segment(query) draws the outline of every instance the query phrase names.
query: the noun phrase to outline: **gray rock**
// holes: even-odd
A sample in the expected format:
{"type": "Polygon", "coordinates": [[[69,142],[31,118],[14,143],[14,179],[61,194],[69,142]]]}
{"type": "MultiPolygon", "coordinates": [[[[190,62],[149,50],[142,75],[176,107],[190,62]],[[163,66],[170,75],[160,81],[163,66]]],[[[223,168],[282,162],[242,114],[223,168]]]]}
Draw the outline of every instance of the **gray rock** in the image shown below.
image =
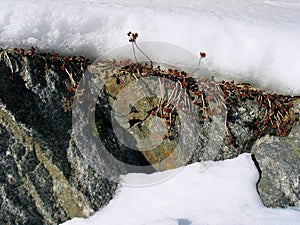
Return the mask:
{"type": "MultiPolygon", "coordinates": [[[[67,62],[57,55],[45,54],[28,55],[12,50],[7,51],[0,51],[0,154],[0,203],[1,207],[0,216],[0,224],[58,224],[74,217],[87,217],[103,206],[112,198],[117,184],[108,180],[88,165],[85,161],[71,137],[72,120],[70,107],[67,103],[74,94],[68,87],[73,83],[62,64],[67,62]]],[[[78,59],[69,61],[67,68],[70,72],[76,68],[86,67],[86,62],[78,59]]]]}
{"type": "Polygon", "coordinates": [[[283,137],[267,136],[257,141],[252,148],[252,152],[255,156],[261,171],[261,177],[258,184],[258,190],[263,202],[266,206],[275,207],[297,206],[300,207],[300,123],[298,122],[296,126],[292,130],[288,137],[283,137]]]}
{"type": "MultiPolygon", "coordinates": [[[[257,158],[258,164],[262,171],[262,178],[258,185],[259,191],[266,206],[270,206],[274,207],[279,206],[283,207],[291,205],[299,205],[299,176],[300,172],[299,153],[299,125],[293,128],[288,137],[283,137],[269,136],[268,133],[282,135],[290,129],[298,118],[294,112],[299,112],[299,106],[296,101],[292,111],[289,107],[289,101],[290,97],[267,94],[248,85],[229,83],[228,86],[232,91],[230,99],[232,103],[226,105],[227,111],[226,124],[224,121],[210,115],[209,118],[202,121],[201,126],[195,126],[191,125],[187,128],[186,133],[192,133],[196,129],[198,134],[193,136],[197,140],[198,145],[189,162],[201,161],[209,159],[222,160],[235,157],[244,152],[253,152],[257,158]],[[224,133],[225,125],[230,133],[231,142],[227,144],[224,133]],[[258,138],[256,145],[252,148],[253,144],[258,138]],[[254,130],[256,130],[256,136],[254,130]]],[[[149,114],[156,104],[151,101],[140,101],[135,102],[133,99],[143,91],[136,91],[128,88],[132,83],[139,84],[136,77],[140,78],[137,73],[135,78],[128,70],[115,67],[110,68],[107,63],[100,62],[93,67],[93,73],[106,78],[106,90],[107,96],[102,95],[101,99],[109,98],[106,102],[110,109],[113,109],[113,102],[118,101],[120,108],[124,109],[123,114],[128,116],[122,117],[122,121],[118,124],[126,124],[130,118],[139,119],[140,126],[127,126],[126,131],[138,134],[132,139],[136,140],[141,137],[147,136],[148,130],[143,128],[148,121],[149,114]],[[129,90],[129,94],[123,94],[122,91],[125,86],[129,90]],[[122,82],[117,82],[117,78],[122,79],[122,82]],[[129,109],[134,105],[134,110],[129,109]],[[122,97],[128,95],[128,98],[122,97]],[[131,100],[131,104],[127,103],[131,100]]],[[[174,146],[178,144],[186,143],[185,148],[188,149],[193,147],[194,143],[185,140],[179,143],[177,138],[169,139],[161,141],[162,144],[157,147],[158,151],[147,152],[143,152],[147,160],[152,164],[167,156],[169,160],[165,160],[162,167],[155,166],[155,170],[162,170],[175,167],[182,162],[180,158],[172,157],[174,146]],[[167,145],[167,141],[172,144],[167,145]]],[[[201,81],[205,88],[214,81],[201,81]]],[[[170,74],[162,72],[158,77],[164,77],[170,74]]],[[[144,94],[140,94],[140,98],[143,99],[144,94]]],[[[153,86],[159,87],[159,83],[153,86]]],[[[216,89],[212,92],[217,93],[216,89]]],[[[121,114],[121,111],[115,111],[121,114]]]]}

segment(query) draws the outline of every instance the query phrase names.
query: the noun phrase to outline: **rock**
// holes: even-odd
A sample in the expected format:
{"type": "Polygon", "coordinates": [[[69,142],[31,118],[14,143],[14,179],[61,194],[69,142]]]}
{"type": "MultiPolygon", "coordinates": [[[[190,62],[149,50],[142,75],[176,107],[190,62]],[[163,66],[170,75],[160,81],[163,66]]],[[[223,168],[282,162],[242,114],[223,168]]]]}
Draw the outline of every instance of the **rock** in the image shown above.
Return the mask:
{"type": "MultiPolygon", "coordinates": [[[[193,133],[192,137],[197,141],[192,141],[181,134],[171,129],[166,139],[159,139],[154,151],[141,152],[157,171],[178,167],[181,163],[190,163],[209,159],[222,160],[235,157],[244,152],[253,152],[257,157],[258,164],[262,169],[262,178],[259,184],[259,190],[266,206],[278,206],[299,205],[299,159],[288,153],[286,147],[287,143],[281,143],[281,140],[298,143],[297,125],[287,137],[279,137],[273,135],[286,136],[299,118],[299,108],[296,104],[292,109],[292,102],[299,98],[269,94],[252,87],[248,84],[218,83],[214,81],[198,80],[202,88],[210,88],[216,83],[223,86],[223,90],[228,97],[224,100],[227,112],[225,120],[220,120],[212,114],[195,124],[193,122],[183,121],[190,124],[186,129],[186,133],[193,133]],[[183,145],[182,149],[190,149],[197,146],[187,162],[186,155],[173,157],[174,151],[178,145],[183,145]],[[274,175],[278,175],[278,171],[283,171],[279,177],[280,181],[275,185],[274,190],[266,189],[272,186],[270,183],[264,184],[266,176],[271,183],[275,181],[274,175]],[[263,143],[268,138],[267,145],[260,145],[263,150],[255,150],[256,147],[251,148],[254,142],[263,143]],[[276,152],[270,148],[278,142],[276,152]],[[280,155],[283,160],[278,160],[275,153],[280,155]],[[272,158],[274,166],[270,167],[270,158],[272,158]],[[259,161],[266,157],[269,161],[259,161]],[[179,142],[179,138],[183,138],[183,142],[179,142]],[[272,197],[273,201],[265,200],[272,197]],[[210,143],[210,136],[214,137],[210,143]],[[283,196],[283,192],[290,193],[283,196]],[[275,201],[280,196],[281,200],[275,201]],[[289,163],[290,159],[293,166],[289,163]],[[214,121],[215,125],[210,121],[214,121]]],[[[160,102],[159,98],[145,98],[150,94],[142,89],[138,79],[144,79],[144,81],[152,91],[161,86],[160,81],[154,85],[144,77],[155,76],[159,78],[165,78],[173,74],[169,71],[146,70],[143,75],[136,72],[133,77],[132,73],[137,67],[122,67],[104,62],[99,62],[90,67],[92,73],[97,74],[104,80],[106,95],[100,95],[100,99],[107,99],[108,108],[118,114],[127,115],[117,119],[119,124],[129,133],[136,143],[147,136],[156,127],[150,126],[150,121],[157,117],[159,118],[156,125],[158,131],[163,131],[163,127],[158,124],[165,121],[159,109],[159,103],[163,106],[169,104],[160,102]]],[[[206,101],[199,104],[197,114],[201,115],[201,111],[206,101]]],[[[210,112],[214,109],[214,102],[210,101],[210,112]]],[[[180,120],[177,114],[173,126],[176,127],[176,122],[180,120]]],[[[216,108],[225,106],[216,103],[216,108]]],[[[214,89],[212,93],[218,93],[218,89],[214,89]]],[[[163,132],[156,135],[161,138],[163,132]]],[[[294,153],[300,146],[296,145],[294,153]]],[[[195,96],[189,96],[194,100],[195,96]]],[[[182,104],[183,109],[187,106],[182,104]]],[[[183,154],[180,149],[179,155],[183,154]]],[[[151,143],[157,141],[153,139],[151,143]]],[[[173,81],[177,79],[172,77],[173,81]]]]}
{"type": "MultiPolygon", "coordinates": [[[[89,71],[96,76],[99,76],[105,85],[99,96],[101,103],[96,111],[97,120],[102,124],[106,121],[110,121],[115,120],[118,127],[123,133],[115,129],[115,133],[119,136],[126,136],[124,145],[136,151],[140,151],[149,163],[158,171],[175,168],[185,165],[189,162],[203,160],[205,156],[208,159],[213,159],[216,153],[212,149],[223,142],[222,138],[224,135],[224,123],[216,116],[214,131],[210,132],[210,127],[211,123],[208,118],[204,118],[200,124],[198,117],[201,113],[201,108],[195,109],[191,98],[187,94],[180,100],[177,95],[182,94],[180,85],[171,79],[157,79],[162,78],[153,74],[156,73],[166,77],[172,75],[169,71],[151,70],[150,67],[143,77],[137,73],[133,74],[130,67],[125,67],[108,62],[98,61],[89,67],[89,71]],[[159,97],[163,87],[166,91],[165,98],[171,98],[163,100],[159,97]],[[210,149],[206,149],[206,153],[213,153],[212,156],[204,153],[204,146],[210,142],[210,149]],[[108,118],[104,115],[110,115],[112,110],[114,118],[108,118]],[[182,106],[180,110],[174,110],[180,103],[182,106]],[[208,129],[201,129],[200,126],[206,127],[208,129]],[[161,104],[161,108],[156,107],[161,104]],[[192,123],[190,120],[196,120],[192,123]]],[[[192,77],[189,77],[190,83],[195,83],[192,77]]],[[[212,82],[211,89],[217,88],[212,82]]],[[[88,93],[87,96],[95,95],[88,93]]],[[[206,84],[203,80],[203,84],[210,85],[206,84]]]]}
{"type": "MultiPolygon", "coordinates": [[[[70,100],[74,91],[71,87],[73,82],[68,72],[88,65],[85,59],[77,57],[71,58],[60,57],[56,54],[32,54],[11,50],[0,51],[0,164],[0,189],[1,193],[0,202],[1,206],[0,219],[0,224],[58,224],[74,217],[87,217],[103,206],[111,199],[116,188],[116,183],[110,181],[104,177],[88,165],[80,154],[71,136],[72,120],[70,108],[67,109],[66,100],[70,100]]],[[[74,73],[74,79],[79,79],[74,73]]],[[[81,74],[76,72],[77,76],[81,74]]]]}
{"type": "MultiPolygon", "coordinates": [[[[299,115],[295,116],[290,108],[290,103],[293,99],[292,97],[266,93],[247,84],[237,84],[233,82],[217,81],[206,79],[195,79],[186,73],[171,69],[153,68],[132,64],[126,65],[116,62],[106,62],[99,60],[89,67],[89,71],[96,76],[100,77],[103,82],[104,86],[100,99],[105,100],[101,105],[101,111],[107,114],[113,111],[117,122],[127,134],[127,143],[130,147],[140,151],[157,171],[179,167],[187,163],[206,160],[222,160],[236,157],[242,153],[251,151],[251,147],[256,139],[268,134],[286,135],[299,115]],[[173,107],[184,111],[181,115],[173,107]],[[159,97],[163,92],[164,100],[159,97]],[[187,95],[182,95],[184,91],[187,95]]],[[[100,123],[104,123],[102,119],[99,115],[100,123]]]]}
{"type": "MultiPolygon", "coordinates": [[[[297,204],[299,193],[299,172],[296,150],[292,153],[286,149],[285,145],[299,139],[298,124],[288,138],[275,137],[260,139],[268,134],[286,136],[299,118],[298,109],[291,109],[292,97],[269,94],[248,85],[204,79],[197,80],[183,71],[172,69],[120,62],[98,61],[91,65],[85,57],[62,57],[57,54],[38,53],[32,48],[26,52],[22,49],[0,50],[0,179],[1,203],[0,224],[57,224],[74,217],[87,217],[108,203],[113,197],[119,181],[119,175],[134,172],[150,173],[178,167],[194,162],[208,160],[221,160],[235,157],[244,152],[250,152],[253,144],[256,140],[264,146],[262,140],[267,140],[266,151],[260,151],[261,146],[253,150],[263,171],[262,176],[276,175],[276,171],[283,168],[279,181],[286,185],[282,191],[278,190],[278,185],[273,188],[276,192],[261,188],[261,196],[271,199],[270,205],[275,206],[274,193],[283,193],[281,206],[297,204]],[[283,159],[275,162],[273,150],[268,148],[271,138],[278,147],[278,152],[283,159]],[[264,157],[275,165],[271,168],[264,169],[264,157]],[[293,162],[289,165],[287,159],[293,162]]],[[[293,142],[289,148],[299,149],[299,143],[293,142]]]]}
{"type": "MultiPolygon", "coordinates": [[[[292,129],[288,137],[283,137],[267,136],[257,141],[251,150],[257,160],[261,173],[261,177],[258,183],[258,191],[265,205],[271,207],[280,207],[295,206],[300,207],[300,122],[298,122],[292,129]]],[[[294,110],[299,110],[300,100],[294,110]]]]}

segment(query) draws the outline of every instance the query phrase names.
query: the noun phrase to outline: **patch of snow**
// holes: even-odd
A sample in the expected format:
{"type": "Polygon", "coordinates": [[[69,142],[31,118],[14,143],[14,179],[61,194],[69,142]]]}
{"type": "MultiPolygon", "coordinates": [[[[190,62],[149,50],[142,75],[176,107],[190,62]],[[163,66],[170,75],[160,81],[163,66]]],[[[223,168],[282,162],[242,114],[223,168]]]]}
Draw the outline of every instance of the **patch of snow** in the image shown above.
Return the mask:
{"type": "Polygon", "coordinates": [[[119,46],[129,45],[127,34],[129,30],[140,33],[139,41],[159,41],[177,45],[190,51],[197,56],[201,50],[207,52],[207,57],[203,62],[203,67],[210,69],[217,73],[222,74],[225,78],[254,83],[260,87],[284,93],[300,95],[300,41],[300,4],[298,0],[246,0],[242,1],[234,0],[221,1],[217,0],[187,1],[180,0],[174,1],[157,1],[115,0],[111,1],[97,0],[85,0],[64,1],[56,0],[52,1],[46,0],[37,1],[33,0],[23,1],[18,0],[12,1],[0,0],[0,47],[11,47],[37,45],[40,49],[54,51],[65,54],[82,54],[97,58],[105,53],[119,46]]]}
{"type": "MultiPolygon", "coordinates": [[[[272,225],[276,224],[293,225],[300,225],[300,211],[294,208],[282,209],[273,209],[264,207],[260,199],[256,190],[256,182],[258,181],[259,175],[250,154],[243,154],[234,159],[217,162],[211,162],[210,166],[203,172],[201,163],[195,163],[182,168],[176,175],[165,181],[156,185],[135,187],[127,186],[120,187],[116,196],[112,199],[108,205],[91,217],[87,219],[82,219],[76,218],[63,224],[66,225],[78,225],[82,224],[93,225],[114,225],[118,224],[127,225],[174,225],[219,224],[234,225],[239,224],[248,225],[272,225]]],[[[167,171],[149,175],[143,174],[129,174],[122,177],[126,184],[126,179],[135,179],[138,181],[147,177],[152,180],[154,176],[160,176],[167,171]]]]}

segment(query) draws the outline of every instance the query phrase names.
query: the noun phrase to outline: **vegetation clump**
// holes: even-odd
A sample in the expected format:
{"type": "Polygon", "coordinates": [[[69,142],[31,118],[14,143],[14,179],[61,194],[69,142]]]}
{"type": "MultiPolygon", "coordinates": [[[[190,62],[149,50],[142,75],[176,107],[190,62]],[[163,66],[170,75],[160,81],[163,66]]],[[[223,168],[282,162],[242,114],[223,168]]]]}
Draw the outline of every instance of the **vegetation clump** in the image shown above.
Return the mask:
{"type": "MultiPolygon", "coordinates": [[[[212,79],[197,79],[191,74],[171,68],[167,69],[163,69],[159,66],[154,66],[152,60],[137,44],[138,33],[128,32],[129,41],[132,45],[135,61],[135,63],[129,59],[122,61],[113,60],[111,63],[113,67],[120,67],[120,73],[116,74],[117,83],[121,84],[123,81],[124,72],[130,73],[135,80],[142,77],[150,76],[159,78],[160,85],[163,95],[157,102],[156,106],[148,112],[148,116],[157,116],[163,119],[170,133],[176,122],[179,108],[186,113],[192,123],[195,119],[191,113],[196,106],[200,109],[198,118],[201,123],[215,115],[221,115],[227,117],[228,110],[234,105],[244,101],[251,100],[259,105],[259,109],[253,120],[249,126],[256,138],[260,137],[267,134],[282,136],[287,136],[295,123],[300,117],[299,112],[292,111],[293,101],[300,99],[300,96],[289,96],[279,95],[275,93],[268,93],[253,87],[249,84],[243,83],[236,83],[233,81],[216,81],[212,79]],[[136,54],[136,47],[149,61],[149,63],[139,63],[136,54]]],[[[43,65],[45,71],[52,70],[64,74],[68,78],[70,85],[66,86],[69,95],[63,98],[63,105],[65,112],[70,109],[80,80],[83,75],[84,71],[90,63],[88,58],[81,56],[61,56],[56,53],[44,53],[40,51],[35,47],[32,47],[27,51],[21,48],[17,48],[6,50],[0,49],[0,58],[6,65],[9,69],[10,73],[9,80],[13,82],[16,74],[20,72],[20,66],[17,62],[16,57],[26,58],[25,63],[35,58],[39,58],[43,65]]],[[[225,125],[227,145],[230,145],[231,133],[226,122],[225,125]]],[[[206,57],[206,52],[200,52],[198,69],[202,59],[206,57]]],[[[163,139],[171,137],[168,133],[163,139]]]]}
{"type": "MultiPolygon", "coordinates": [[[[165,70],[158,66],[153,66],[153,62],[141,49],[137,44],[138,33],[128,32],[129,41],[132,45],[134,56],[136,63],[133,63],[130,59],[119,62],[115,60],[112,62],[113,66],[121,66],[120,73],[113,74],[117,76],[118,83],[122,83],[122,77],[125,71],[130,74],[136,79],[149,76],[160,78],[160,87],[163,94],[154,108],[147,113],[153,116],[157,116],[165,120],[165,123],[170,131],[175,124],[177,113],[179,108],[185,112],[191,122],[195,120],[190,113],[196,105],[200,109],[198,121],[203,122],[212,118],[212,116],[219,115],[227,117],[228,109],[232,108],[234,104],[238,104],[248,100],[259,106],[256,115],[253,115],[252,121],[248,126],[253,132],[254,137],[258,138],[267,134],[282,136],[287,136],[295,123],[300,117],[299,112],[292,111],[293,101],[300,99],[300,96],[286,96],[268,93],[253,87],[249,84],[243,83],[236,83],[233,81],[216,81],[212,79],[195,79],[192,75],[185,72],[170,68],[165,70]],[[149,60],[150,64],[146,63],[139,63],[136,56],[135,47],[149,60]],[[168,80],[173,82],[163,82],[168,80]]],[[[224,125],[226,133],[226,145],[231,145],[231,140],[232,136],[226,120],[224,125]]],[[[206,53],[200,52],[198,68],[202,59],[206,57],[206,53]]],[[[164,138],[168,138],[167,134],[164,138]]]]}
{"type": "Polygon", "coordinates": [[[253,101],[259,105],[259,109],[257,115],[253,119],[251,126],[253,133],[256,137],[260,137],[266,134],[269,134],[279,136],[287,136],[295,123],[300,118],[299,112],[295,112],[292,110],[293,102],[300,99],[300,96],[289,96],[279,95],[275,93],[267,93],[263,91],[253,87],[249,84],[243,83],[236,83],[233,81],[230,82],[226,81],[222,81],[217,83],[221,88],[223,92],[226,105],[230,107],[232,104],[236,104],[241,101],[249,100],[253,101]]]}
{"type": "MultiPolygon", "coordinates": [[[[90,63],[89,59],[83,56],[62,56],[57,53],[46,53],[42,52],[36,47],[32,47],[28,50],[20,48],[16,48],[4,50],[5,49],[0,49],[0,59],[6,66],[9,70],[9,74],[8,78],[11,82],[15,82],[19,74],[22,76],[29,72],[36,75],[33,76],[46,75],[51,71],[55,72],[69,81],[65,83],[65,89],[67,93],[63,98],[63,107],[65,112],[69,111],[78,86],[78,84],[83,75],[84,71],[90,63]]],[[[25,83],[27,82],[25,78],[25,83]]]]}

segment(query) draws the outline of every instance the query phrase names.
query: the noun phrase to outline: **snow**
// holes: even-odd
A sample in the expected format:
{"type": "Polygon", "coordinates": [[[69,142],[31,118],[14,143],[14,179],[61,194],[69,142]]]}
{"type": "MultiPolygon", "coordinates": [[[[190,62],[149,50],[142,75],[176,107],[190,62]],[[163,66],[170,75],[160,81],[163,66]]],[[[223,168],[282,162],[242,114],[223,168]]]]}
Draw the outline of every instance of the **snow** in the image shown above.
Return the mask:
{"type": "MultiPolygon", "coordinates": [[[[121,0],[75,0],[71,2],[64,0],[39,0],[15,1],[0,0],[0,47],[29,47],[34,44],[39,50],[54,51],[64,54],[80,54],[95,58],[102,57],[106,53],[128,44],[127,31],[139,32],[138,42],[152,42],[150,56],[165,55],[173,65],[176,60],[196,65],[190,55],[196,58],[201,50],[208,54],[201,66],[202,71],[209,71],[217,77],[253,83],[262,88],[280,93],[300,95],[300,1],[296,0],[199,0],[153,1],[121,0]]],[[[235,159],[221,162],[211,162],[211,166],[207,167],[207,162],[193,164],[175,171],[167,171],[150,175],[142,174],[129,174],[123,177],[123,185],[110,203],[89,219],[74,219],[64,224],[70,225],[81,224],[163,225],[236,224],[300,224],[300,211],[296,209],[270,209],[263,206],[256,190],[258,174],[249,154],[244,154],[235,159]]],[[[132,52],[123,53],[132,56],[132,52]]]]}
{"type": "MultiPolygon", "coordinates": [[[[217,162],[210,162],[210,166],[206,167],[208,162],[192,164],[180,169],[176,175],[161,183],[157,184],[137,187],[128,185],[124,185],[120,187],[116,196],[110,202],[107,206],[88,219],[76,218],[63,224],[66,225],[79,225],[83,224],[90,225],[114,225],[118,224],[127,225],[198,225],[202,224],[221,225],[239,224],[260,225],[293,225],[300,224],[300,210],[295,208],[281,209],[272,209],[264,207],[260,199],[256,190],[256,183],[260,177],[250,154],[243,154],[234,159],[217,162]]],[[[147,177],[150,184],[156,175],[160,177],[165,173],[170,172],[168,171],[158,173],[149,175],[143,174],[129,174],[122,177],[126,184],[134,179],[138,181],[147,177]]]]}
{"type": "Polygon", "coordinates": [[[154,0],[150,1],[122,0],[105,1],[101,0],[86,0],[62,1],[56,0],[52,1],[44,0],[12,1],[0,0],[0,46],[9,47],[37,45],[41,49],[55,51],[66,54],[84,54],[96,58],[117,47],[130,44],[126,35],[129,30],[140,33],[139,41],[159,41],[177,45],[188,50],[197,56],[200,51],[204,51],[208,54],[202,66],[226,77],[227,78],[254,83],[266,89],[291,94],[300,95],[300,41],[300,2],[296,0],[228,0],[224,1],[212,0],[193,1],[189,0],[165,1],[154,0]]]}

